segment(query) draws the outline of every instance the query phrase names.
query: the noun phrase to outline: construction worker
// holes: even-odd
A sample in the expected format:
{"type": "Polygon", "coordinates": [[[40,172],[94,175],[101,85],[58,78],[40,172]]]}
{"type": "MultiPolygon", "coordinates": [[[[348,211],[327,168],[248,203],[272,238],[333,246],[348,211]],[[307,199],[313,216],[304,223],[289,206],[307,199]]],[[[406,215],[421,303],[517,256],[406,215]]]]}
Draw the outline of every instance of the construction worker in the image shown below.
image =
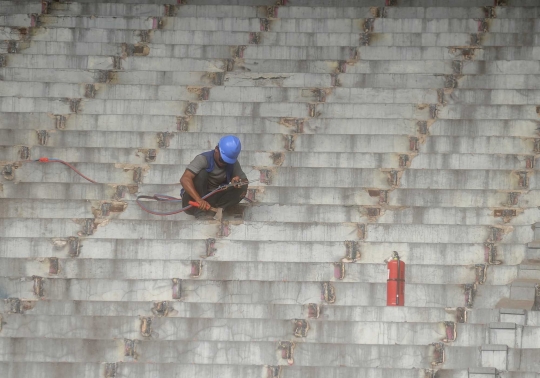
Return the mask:
{"type": "Polygon", "coordinates": [[[229,135],[221,138],[214,150],[205,152],[195,157],[187,167],[180,180],[181,185],[183,186],[182,195],[182,201],[183,207],[189,206],[189,201],[194,201],[199,204],[199,208],[194,207],[184,211],[188,214],[198,216],[202,215],[212,207],[224,209],[240,202],[247,192],[247,184],[248,180],[237,159],[241,151],[241,141],[235,136],[229,135]],[[232,186],[207,198],[207,201],[201,198],[221,185],[230,183],[247,183],[242,185],[232,186]]]}

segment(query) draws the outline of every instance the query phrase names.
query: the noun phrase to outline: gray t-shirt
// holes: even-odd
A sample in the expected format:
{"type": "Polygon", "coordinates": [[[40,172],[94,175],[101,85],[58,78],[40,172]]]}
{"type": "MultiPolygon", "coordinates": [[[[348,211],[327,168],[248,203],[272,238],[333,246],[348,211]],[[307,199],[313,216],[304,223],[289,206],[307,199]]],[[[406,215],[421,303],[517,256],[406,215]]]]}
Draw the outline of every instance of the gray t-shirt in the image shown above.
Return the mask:
{"type": "MultiPolygon", "coordinates": [[[[214,163],[214,169],[209,173],[208,180],[208,190],[212,191],[225,182],[226,182],[226,172],[225,167],[221,168],[215,161],[214,163]]],[[[190,171],[196,175],[202,170],[208,169],[208,164],[205,156],[201,155],[197,155],[191,162],[186,169],[190,171]]],[[[242,179],[247,179],[247,177],[241,168],[240,164],[237,160],[234,164],[232,177],[238,176],[242,179]]]]}

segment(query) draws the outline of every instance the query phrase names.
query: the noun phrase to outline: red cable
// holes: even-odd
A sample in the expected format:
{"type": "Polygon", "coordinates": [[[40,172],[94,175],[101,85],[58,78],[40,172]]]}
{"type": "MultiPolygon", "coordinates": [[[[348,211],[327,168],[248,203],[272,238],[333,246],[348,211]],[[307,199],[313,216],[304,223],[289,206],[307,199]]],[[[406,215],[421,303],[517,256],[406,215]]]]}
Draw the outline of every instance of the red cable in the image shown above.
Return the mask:
{"type": "Polygon", "coordinates": [[[75,167],[68,163],[62,160],[53,158],[41,157],[43,158],[38,159],[37,161],[45,163],[53,162],[57,162],[66,165],[86,180],[92,183],[97,184],[99,183],[95,181],[86,176],[76,169],[75,167]]]}
{"type": "MultiPolygon", "coordinates": [[[[161,194],[157,194],[153,196],[141,195],[137,196],[136,202],[140,208],[146,212],[154,215],[163,216],[171,215],[183,212],[188,209],[192,207],[191,205],[174,211],[168,212],[159,212],[151,210],[142,205],[142,203],[138,200],[142,198],[151,199],[159,201],[170,201],[179,202],[182,200],[171,196],[161,194]]],[[[72,165],[62,160],[54,158],[42,157],[36,160],[27,160],[23,162],[29,161],[40,162],[44,163],[57,162],[65,165],[71,169],[86,180],[90,182],[95,184],[99,184],[99,183],[91,179],[83,174],[72,165]]],[[[226,187],[218,187],[218,188],[204,196],[201,198],[205,199],[209,197],[218,192],[226,189],[226,187]]]]}

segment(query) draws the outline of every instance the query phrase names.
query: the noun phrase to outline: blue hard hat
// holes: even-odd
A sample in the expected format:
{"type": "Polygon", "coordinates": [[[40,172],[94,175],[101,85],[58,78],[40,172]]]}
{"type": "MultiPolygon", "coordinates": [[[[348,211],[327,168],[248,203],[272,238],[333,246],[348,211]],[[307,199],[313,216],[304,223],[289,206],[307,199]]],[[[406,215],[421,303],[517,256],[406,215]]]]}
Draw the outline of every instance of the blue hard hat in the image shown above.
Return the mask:
{"type": "Polygon", "coordinates": [[[221,138],[218,144],[220,154],[223,160],[224,161],[229,164],[234,164],[241,151],[241,142],[237,137],[232,135],[228,135],[221,138]]]}

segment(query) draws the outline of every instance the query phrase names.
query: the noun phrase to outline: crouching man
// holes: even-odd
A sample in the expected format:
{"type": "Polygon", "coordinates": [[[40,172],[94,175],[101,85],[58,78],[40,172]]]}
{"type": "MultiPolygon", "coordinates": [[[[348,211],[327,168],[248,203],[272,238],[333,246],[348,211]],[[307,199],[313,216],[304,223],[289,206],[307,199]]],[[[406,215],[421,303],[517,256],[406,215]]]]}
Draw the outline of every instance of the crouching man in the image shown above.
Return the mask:
{"type": "Polygon", "coordinates": [[[194,201],[199,204],[199,208],[194,207],[184,211],[188,214],[197,216],[201,215],[211,207],[224,209],[240,202],[247,193],[247,184],[230,187],[209,197],[205,201],[202,197],[224,184],[233,183],[248,183],[247,178],[240,165],[237,159],[241,151],[241,141],[235,136],[229,135],[220,139],[218,144],[214,150],[205,152],[195,157],[187,167],[180,180],[180,182],[183,187],[182,201],[183,207],[189,206],[189,201],[194,201]]]}

